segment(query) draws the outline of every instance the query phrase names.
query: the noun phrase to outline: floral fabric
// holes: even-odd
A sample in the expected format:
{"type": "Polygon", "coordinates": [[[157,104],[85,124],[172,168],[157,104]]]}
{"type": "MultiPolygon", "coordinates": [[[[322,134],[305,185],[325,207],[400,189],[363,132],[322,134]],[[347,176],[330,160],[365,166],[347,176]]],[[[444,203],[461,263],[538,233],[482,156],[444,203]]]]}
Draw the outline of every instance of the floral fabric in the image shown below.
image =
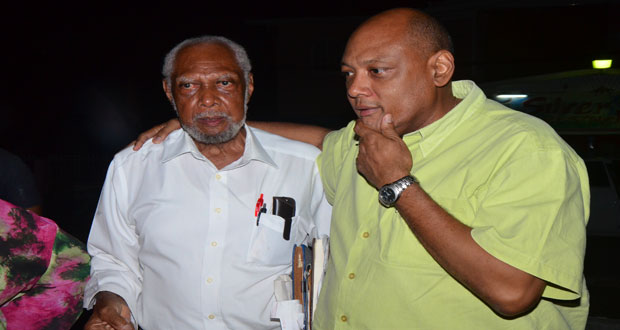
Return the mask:
{"type": "Polygon", "coordinates": [[[83,243],[63,231],[51,220],[37,215],[0,199],[0,329],[17,329],[21,330],[36,329],[70,329],[81,313],[84,287],[89,275],[90,260],[83,243]]]}

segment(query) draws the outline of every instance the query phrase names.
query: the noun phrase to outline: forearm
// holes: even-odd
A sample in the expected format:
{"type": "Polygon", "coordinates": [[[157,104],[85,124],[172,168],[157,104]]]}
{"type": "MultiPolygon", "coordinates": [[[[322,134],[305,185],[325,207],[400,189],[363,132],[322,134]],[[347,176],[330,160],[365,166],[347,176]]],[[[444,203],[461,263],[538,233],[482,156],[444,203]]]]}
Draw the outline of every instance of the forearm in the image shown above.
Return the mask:
{"type": "Polygon", "coordinates": [[[310,125],[281,122],[268,122],[248,121],[248,125],[291,139],[311,144],[316,146],[321,150],[324,137],[330,132],[330,130],[322,127],[310,125]]]}
{"type": "Polygon", "coordinates": [[[446,212],[427,195],[419,185],[413,185],[405,191],[397,203],[396,207],[418,239],[435,260],[450,274],[494,309],[497,313],[508,316],[513,316],[527,311],[537,303],[541,296],[546,282],[507,264],[491,255],[476,243],[471,235],[471,228],[463,224],[446,212]]]}

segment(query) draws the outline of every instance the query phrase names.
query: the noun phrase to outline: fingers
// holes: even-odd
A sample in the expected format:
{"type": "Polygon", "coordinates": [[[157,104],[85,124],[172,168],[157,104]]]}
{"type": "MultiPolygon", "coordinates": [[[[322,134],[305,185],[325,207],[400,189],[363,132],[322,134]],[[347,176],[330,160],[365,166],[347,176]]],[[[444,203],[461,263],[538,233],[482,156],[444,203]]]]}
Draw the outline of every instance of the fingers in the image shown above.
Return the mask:
{"type": "Polygon", "coordinates": [[[355,132],[360,138],[379,133],[387,138],[394,139],[400,139],[399,135],[396,131],[394,126],[393,119],[391,114],[384,114],[381,120],[380,127],[380,133],[374,130],[368,126],[360,119],[357,120],[354,129],[355,132]]]}
{"type": "Polygon", "coordinates": [[[121,323],[117,322],[110,321],[110,322],[102,320],[100,318],[93,316],[88,321],[85,325],[83,330],[135,330],[132,324],[126,321],[121,323]]]}
{"type": "Polygon", "coordinates": [[[387,114],[383,116],[381,123],[381,132],[384,136],[392,139],[397,138],[395,139],[400,139],[399,135],[396,131],[394,125],[391,114],[387,114]]]}
{"type": "Polygon", "coordinates": [[[181,127],[178,119],[175,118],[170,120],[165,123],[158,125],[142,133],[138,137],[138,139],[132,142],[134,151],[139,150],[144,144],[147,141],[151,138],[153,138],[152,142],[156,144],[160,143],[165,140],[168,135],[181,127]]]}
{"type": "Polygon", "coordinates": [[[181,128],[180,121],[176,118],[175,118],[166,122],[163,128],[157,132],[156,136],[152,139],[154,143],[159,143],[163,141],[169,134],[176,130],[181,128]]]}
{"type": "Polygon", "coordinates": [[[106,315],[103,319],[95,315],[91,316],[91,317],[85,325],[83,330],[134,330],[134,328],[130,321],[127,320],[117,314],[115,315],[111,315],[107,312],[106,315]]]}
{"type": "MultiPolygon", "coordinates": [[[[142,133],[138,136],[137,140],[133,141],[133,150],[136,151],[140,149],[148,139],[152,138],[154,136],[165,127],[165,124],[160,124],[142,133]]],[[[157,141],[153,140],[154,144],[157,141]]]]}
{"type": "Polygon", "coordinates": [[[361,137],[365,136],[371,132],[373,132],[369,127],[365,125],[361,119],[357,119],[356,122],[356,124],[354,128],[354,132],[360,137],[361,137]]]}
{"type": "Polygon", "coordinates": [[[125,300],[120,296],[114,293],[106,291],[102,291],[97,293],[95,297],[96,301],[94,307],[93,312],[85,327],[86,330],[110,329],[123,330],[133,330],[134,328],[131,322],[131,312],[125,300]]]}
{"type": "Polygon", "coordinates": [[[359,173],[364,176],[369,183],[378,188],[387,183],[392,182],[408,173],[412,166],[412,161],[410,152],[404,142],[395,129],[392,116],[388,114],[382,117],[379,127],[380,131],[376,131],[366,125],[360,120],[357,121],[354,129],[358,137],[359,142],[358,146],[359,148],[356,160],[356,166],[359,173]]]}
{"type": "Polygon", "coordinates": [[[130,321],[126,319],[119,315],[118,315],[114,317],[108,322],[110,326],[117,330],[134,330],[134,328],[130,321]]]}

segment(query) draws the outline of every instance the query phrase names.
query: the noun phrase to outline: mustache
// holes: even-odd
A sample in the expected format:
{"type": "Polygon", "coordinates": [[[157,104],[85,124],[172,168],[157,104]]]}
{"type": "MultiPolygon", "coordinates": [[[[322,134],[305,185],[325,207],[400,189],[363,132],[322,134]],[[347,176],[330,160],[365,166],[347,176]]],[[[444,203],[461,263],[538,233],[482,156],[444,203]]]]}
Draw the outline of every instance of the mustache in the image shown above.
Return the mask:
{"type": "Polygon", "coordinates": [[[197,114],[192,118],[196,119],[211,118],[218,117],[223,117],[229,120],[232,118],[226,113],[217,111],[207,111],[209,112],[204,112],[197,114]]]}

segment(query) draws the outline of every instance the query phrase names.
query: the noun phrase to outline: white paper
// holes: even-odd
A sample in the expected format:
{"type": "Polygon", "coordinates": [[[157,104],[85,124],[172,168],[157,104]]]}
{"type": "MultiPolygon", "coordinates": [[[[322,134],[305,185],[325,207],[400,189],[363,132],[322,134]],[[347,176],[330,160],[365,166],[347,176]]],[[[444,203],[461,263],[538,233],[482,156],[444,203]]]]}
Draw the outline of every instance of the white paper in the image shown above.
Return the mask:
{"type": "Polygon", "coordinates": [[[274,292],[276,301],[285,301],[293,299],[292,279],[290,275],[284,274],[280,274],[274,282],[274,292]]]}
{"type": "Polygon", "coordinates": [[[272,319],[278,319],[280,322],[282,330],[302,330],[304,326],[304,314],[301,305],[298,300],[288,300],[286,301],[277,301],[272,305],[271,316],[272,319]]]}

